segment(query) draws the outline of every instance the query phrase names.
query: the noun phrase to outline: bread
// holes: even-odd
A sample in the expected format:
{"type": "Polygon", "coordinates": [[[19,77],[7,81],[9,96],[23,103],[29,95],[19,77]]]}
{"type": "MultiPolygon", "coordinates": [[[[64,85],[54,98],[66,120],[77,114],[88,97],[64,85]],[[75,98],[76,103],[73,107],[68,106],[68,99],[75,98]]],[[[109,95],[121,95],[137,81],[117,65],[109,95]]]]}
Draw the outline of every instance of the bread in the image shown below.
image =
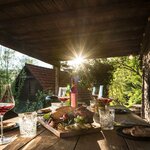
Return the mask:
{"type": "Polygon", "coordinates": [[[130,128],[125,128],[121,131],[125,134],[128,134],[133,136],[136,137],[150,137],[150,127],[142,126],[135,126],[130,128]]]}
{"type": "MultiPolygon", "coordinates": [[[[17,123],[11,122],[3,122],[3,129],[8,129],[14,127],[16,124],[17,123]]],[[[1,126],[1,125],[0,124],[0,126],[1,126]]]]}
{"type": "Polygon", "coordinates": [[[85,123],[93,123],[93,115],[95,114],[87,109],[85,109],[87,108],[82,106],[77,108],[76,108],[74,112],[75,117],[79,115],[79,116],[83,116],[85,119],[85,123]]]}
{"type": "Polygon", "coordinates": [[[41,109],[39,110],[43,113],[46,113],[51,112],[51,109],[49,108],[50,107],[41,109]]]}
{"type": "Polygon", "coordinates": [[[125,128],[121,131],[125,134],[130,134],[130,136],[133,128],[125,128]]]}
{"type": "Polygon", "coordinates": [[[150,128],[142,126],[136,126],[132,129],[131,134],[132,136],[139,137],[150,137],[150,128]]]}
{"type": "Polygon", "coordinates": [[[55,110],[57,111],[53,113],[52,112],[51,117],[55,120],[59,120],[61,116],[62,117],[64,114],[69,113],[70,113],[74,111],[74,108],[70,106],[64,106],[62,107],[61,107],[55,110]]]}

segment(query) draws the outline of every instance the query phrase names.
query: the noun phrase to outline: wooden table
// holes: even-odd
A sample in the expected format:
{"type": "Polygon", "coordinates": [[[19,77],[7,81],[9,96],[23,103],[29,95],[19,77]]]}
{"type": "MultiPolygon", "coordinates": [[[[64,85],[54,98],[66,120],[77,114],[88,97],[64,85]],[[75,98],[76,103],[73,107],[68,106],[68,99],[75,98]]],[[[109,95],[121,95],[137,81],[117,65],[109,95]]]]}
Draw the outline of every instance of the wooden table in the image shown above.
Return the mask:
{"type": "MultiPolygon", "coordinates": [[[[123,150],[150,150],[150,141],[137,141],[124,138],[118,135],[117,134],[115,129],[110,131],[99,131],[98,133],[94,133],[86,135],[71,137],[62,139],[57,137],[52,133],[43,127],[41,125],[38,129],[38,133],[36,137],[32,138],[23,138],[19,136],[19,131],[18,129],[11,131],[5,132],[4,135],[13,136],[14,136],[15,140],[11,143],[7,145],[2,145],[0,146],[0,150],[4,149],[5,150],[19,150],[17,149],[24,150],[74,150],[123,150]]],[[[140,124],[145,124],[145,121],[143,120],[139,117],[133,114],[129,113],[130,114],[124,114],[116,115],[116,120],[119,121],[127,120],[130,121],[140,124]]],[[[17,118],[13,118],[15,119],[11,119],[11,121],[16,121],[17,118]]]]}

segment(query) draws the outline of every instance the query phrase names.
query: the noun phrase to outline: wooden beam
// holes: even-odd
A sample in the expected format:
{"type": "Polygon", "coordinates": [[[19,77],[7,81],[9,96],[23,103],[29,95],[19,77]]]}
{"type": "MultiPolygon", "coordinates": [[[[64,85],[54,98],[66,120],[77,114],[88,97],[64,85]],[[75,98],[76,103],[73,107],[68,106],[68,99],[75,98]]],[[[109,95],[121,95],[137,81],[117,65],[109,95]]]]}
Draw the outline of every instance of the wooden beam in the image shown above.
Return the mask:
{"type": "Polygon", "coordinates": [[[104,46],[102,45],[109,47],[113,46],[122,45],[122,47],[127,44],[127,43],[132,45],[132,44],[136,45],[135,44],[139,46],[140,44],[140,38],[128,38],[126,39],[121,39],[123,40],[115,39],[117,40],[112,39],[108,40],[110,39],[104,41],[100,39],[82,39],[72,40],[64,42],[54,41],[50,43],[51,42],[45,42],[37,43],[39,42],[32,44],[27,44],[26,42],[26,47],[30,49],[41,50],[44,48],[45,49],[50,49],[50,50],[54,49],[55,53],[57,48],[58,50],[63,48],[64,50],[67,49],[65,50],[72,49],[78,49],[79,47],[80,45],[80,47],[89,48],[97,46],[104,46]]]}
{"type": "Polygon", "coordinates": [[[142,31],[135,31],[137,32],[130,31],[132,32],[127,32],[115,33],[115,32],[103,34],[104,33],[96,33],[76,35],[74,37],[73,35],[69,37],[70,36],[63,36],[57,38],[59,39],[51,39],[51,37],[42,37],[42,36],[36,39],[24,40],[17,40],[20,42],[22,41],[26,43],[26,45],[36,45],[34,46],[39,47],[41,45],[53,45],[51,46],[63,44],[67,46],[70,41],[75,41],[80,43],[81,41],[86,42],[92,42],[94,40],[95,42],[104,43],[108,43],[117,41],[134,40],[140,41],[138,40],[142,38],[142,31]]]}
{"type": "Polygon", "coordinates": [[[7,33],[3,31],[3,33],[1,30],[0,35],[0,44],[4,46],[12,49],[19,52],[23,53],[32,57],[43,61],[48,63],[59,67],[60,65],[59,61],[55,58],[51,59],[50,60],[43,57],[41,57],[38,55],[35,54],[37,53],[32,53],[32,50],[28,50],[28,49],[23,43],[21,44],[13,39],[10,35],[7,34],[9,33],[7,33]]]}
{"type": "Polygon", "coordinates": [[[139,47],[134,47],[134,49],[133,47],[134,51],[131,49],[129,49],[125,51],[121,50],[123,51],[117,51],[117,54],[114,50],[114,53],[112,49],[110,49],[108,53],[104,53],[98,54],[93,56],[93,58],[98,58],[99,55],[99,58],[103,58],[116,57],[126,56],[133,55],[139,55],[139,47]],[[112,53],[109,53],[110,52],[112,53]]]}
{"type": "Polygon", "coordinates": [[[4,20],[0,22],[0,28],[31,28],[33,25],[36,29],[36,26],[38,26],[43,23],[48,24],[54,24],[60,26],[58,25],[62,24],[65,26],[68,24],[76,24],[76,22],[80,22],[97,21],[102,22],[115,20],[131,18],[138,17],[142,17],[147,16],[147,15],[150,10],[150,2],[143,2],[139,3],[119,3],[112,5],[110,5],[99,7],[84,8],[75,10],[61,12],[57,13],[57,12],[50,14],[39,15],[23,18],[18,18],[10,20],[11,19],[4,21],[4,20]]]}
{"type": "Polygon", "coordinates": [[[7,31],[17,40],[23,41],[27,40],[31,41],[35,39],[41,39],[45,37],[46,37],[51,40],[52,39],[59,39],[75,37],[79,37],[79,35],[84,36],[98,35],[103,34],[101,35],[110,34],[115,34],[117,32],[138,32],[142,30],[144,30],[144,26],[146,25],[146,20],[144,23],[144,21],[140,19],[139,21],[137,18],[138,24],[132,20],[125,20],[112,22],[99,24],[100,25],[88,25],[84,27],[79,28],[78,26],[75,31],[74,28],[70,27],[66,28],[61,28],[62,31],[58,30],[60,29],[50,30],[51,31],[44,29],[44,31],[41,29],[38,30],[40,31],[34,31],[30,32],[23,30],[25,31],[20,32],[18,28],[18,31],[11,31],[10,33],[8,29],[7,31]]]}
{"type": "Polygon", "coordinates": [[[20,43],[13,39],[13,37],[8,33],[4,31],[0,31],[0,44],[4,46],[15,50],[18,49],[23,49],[23,43],[24,42],[20,43]]]}
{"type": "MultiPolygon", "coordinates": [[[[10,6],[10,4],[15,4],[16,5],[18,2],[22,2],[23,0],[0,0],[0,6],[2,7],[3,6],[3,7],[10,6]],[[16,3],[17,2],[17,3],[16,3]]],[[[26,1],[29,1],[29,0],[26,0],[26,1]]],[[[25,0],[24,0],[25,1],[25,0]]],[[[31,0],[30,1],[31,1],[31,0]]]]}
{"type": "Polygon", "coordinates": [[[23,33],[16,33],[15,31],[11,32],[7,31],[12,34],[14,38],[15,39],[19,41],[33,41],[38,39],[43,40],[41,39],[57,40],[61,40],[69,38],[77,37],[78,39],[79,35],[81,37],[88,37],[101,35],[102,36],[114,34],[120,34],[125,33],[136,32],[138,33],[144,30],[144,27],[146,23],[142,20],[139,20],[139,22],[138,26],[136,21],[135,23],[131,20],[125,20],[120,22],[104,23],[99,25],[93,26],[88,25],[85,27],[80,29],[74,30],[74,28],[70,27],[66,28],[62,28],[62,32],[57,29],[53,30],[55,31],[44,30],[34,31],[23,33]]]}
{"type": "MultiPolygon", "coordinates": [[[[131,41],[130,44],[127,40],[127,42],[113,43],[108,43],[104,45],[100,44],[94,45],[93,46],[91,45],[83,50],[83,53],[86,54],[87,54],[87,58],[95,58],[95,56],[100,57],[101,55],[104,56],[110,57],[112,53],[113,56],[115,56],[115,53],[117,57],[118,54],[119,49],[120,50],[119,54],[120,56],[122,52],[122,56],[131,54],[138,53],[137,50],[139,50],[139,47],[137,42],[131,41]],[[101,54],[98,54],[99,53],[101,54]]],[[[69,50],[69,47],[64,48],[64,46],[62,47],[46,47],[42,46],[44,47],[40,48],[27,47],[24,49],[19,49],[19,51],[32,57],[37,58],[46,62],[50,63],[50,60],[51,61],[57,61],[55,62],[62,60],[67,60],[72,59],[73,55],[73,52],[71,48],[69,50]]],[[[55,63],[51,63],[52,64],[54,64],[55,63]]]]}

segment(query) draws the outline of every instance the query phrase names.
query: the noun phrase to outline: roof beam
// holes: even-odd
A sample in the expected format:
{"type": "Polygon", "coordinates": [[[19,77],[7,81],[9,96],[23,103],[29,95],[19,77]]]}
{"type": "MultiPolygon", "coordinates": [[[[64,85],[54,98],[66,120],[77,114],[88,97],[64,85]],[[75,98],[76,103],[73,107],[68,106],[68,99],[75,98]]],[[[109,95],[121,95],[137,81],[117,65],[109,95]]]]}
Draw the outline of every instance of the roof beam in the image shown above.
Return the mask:
{"type": "Polygon", "coordinates": [[[20,1],[21,2],[23,0],[0,0],[0,5],[3,6],[8,6],[6,5],[14,3],[17,4],[15,3],[20,1]]]}
{"type": "Polygon", "coordinates": [[[90,19],[93,19],[89,21],[96,21],[101,20],[101,22],[110,21],[113,19],[115,20],[118,19],[125,19],[133,17],[133,18],[139,16],[137,17],[142,17],[146,15],[150,10],[150,2],[140,2],[135,3],[129,2],[131,3],[123,3],[111,5],[108,6],[108,5],[101,7],[97,7],[85,8],[69,11],[57,13],[47,14],[34,16],[23,18],[18,18],[10,20],[3,21],[1,20],[0,24],[0,28],[11,28],[9,27],[16,28],[20,27],[25,28],[26,28],[44,23],[54,24],[60,26],[58,25],[62,23],[62,20],[64,23],[62,24],[69,24],[82,21],[82,20],[87,21],[90,19]]]}
{"type": "Polygon", "coordinates": [[[60,29],[55,28],[50,30],[45,28],[44,29],[40,28],[37,31],[33,29],[33,30],[29,32],[22,29],[24,31],[19,31],[21,30],[19,29],[15,31],[9,31],[9,28],[7,31],[17,40],[30,40],[40,38],[40,39],[45,37],[45,35],[50,39],[60,39],[65,38],[78,37],[79,35],[84,36],[88,36],[101,34],[105,35],[104,34],[119,32],[129,32],[133,31],[144,30],[144,26],[146,25],[146,21],[144,22],[142,18],[142,20],[140,19],[132,20],[134,19],[126,19],[128,20],[123,20],[108,22],[104,22],[100,24],[89,24],[83,27],[79,25],[73,26],[69,27],[71,26],[64,27],[60,29]]]}
{"type": "MultiPolygon", "coordinates": [[[[91,49],[91,51],[84,52],[87,54],[85,55],[86,54],[82,54],[86,56],[84,57],[88,59],[93,58],[101,58],[122,56],[131,55],[129,54],[135,55],[139,54],[139,46],[138,48],[135,44],[135,47],[134,45],[129,47],[129,45],[125,46],[125,44],[123,49],[123,47],[119,47],[119,46],[114,48],[110,48],[104,49],[100,47],[99,48],[91,49]],[[115,51],[115,52],[113,51],[114,49],[115,51]]],[[[58,58],[63,61],[68,60],[70,60],[74,58],[75,57],[71,51],[70,52],[66,51],[63,49],[58,58]]],[[[49,60],[53,60],[53,59],[55,56],[57,52],[56,53],[56,48],[54,53],[51,53],[51,56],[48,56],[49,60]]]]}
{"type": "Polygon", "coordinates": [[[118,33],[114,32],[101,32],[97,33],[85,34],[66,36],[63,37],[63,36],[54,39],[50,37],[44,37],[42,36],[38,38],[32,38],[24,40],[18,40],[19,41],[26,41],[24,42],[28,45],[32,45],[35,44],[37,46],[46,44],[53,45],[66,44],[71,41],[75,41],[77,42],[84,41],[84,42],[88,41],[92,42],[93,40],[101,43],[106,43],[117,41],[132,40],[136,40],[142,39],[142,36],[143,30],[138,30],[140,31],[121,32],[118,33]]]}
{"type": "Polygon", "coordinates": [[[59,68],[60,64],[59,61],[55,59],[51,60],[47,59],[46,62],[43,56],[42,58],[38,56],[36,58],[36,53],[32,53],[32,49],[31,51],[29,50],[28,52],[28,48],[22,43],[21,44],[13,39],[9,34],[8,36],[8,33],[0,31],[0,41],[1,45],[2,45],[4,46],[20,52],[26,54],[30,56],[38,59],[51,64],[55,66],[58,66],[59,68]]]}

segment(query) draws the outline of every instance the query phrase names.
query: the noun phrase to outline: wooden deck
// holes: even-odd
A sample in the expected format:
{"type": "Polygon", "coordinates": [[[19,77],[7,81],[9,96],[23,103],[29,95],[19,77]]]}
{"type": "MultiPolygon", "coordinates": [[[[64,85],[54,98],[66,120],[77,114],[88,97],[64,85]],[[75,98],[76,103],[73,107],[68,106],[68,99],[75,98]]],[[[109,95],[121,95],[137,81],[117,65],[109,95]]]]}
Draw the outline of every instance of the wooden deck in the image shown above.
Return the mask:
{"type": "MultiPolygon", "coordinates": [[[[66,138],[59,138],[49,131],[42,126],[39,126],[37,136],[33,138],[23,138],[19,136],[19,131],[18,129],[11,131],[7,132],[3,135],[14,136],[15,140],[11,143],[7,145],[2,145],[0,146],[0,150],[4,149],[5,150],[55,150],[105,150],[149,150],[150,146],[150,141],[138,141],[124,138],[124,137],[117,135],[116,131],[117,127],[116,126],[114,130],[104,131],[100,131],[96,133],[92,133],[90,134],[72,137],[66,138]]],[[[128,123],[146,124],[146,122],[139,117],[131,113],[127,114],[124,114],[116,115],[116,120],[114,121],[120,121],[118,122],[124,121],[128,121],[128,123]]],[[[17,118],[13,118],[15,119],[11,119],[11,121],[17,121],[17,118]]]]}

